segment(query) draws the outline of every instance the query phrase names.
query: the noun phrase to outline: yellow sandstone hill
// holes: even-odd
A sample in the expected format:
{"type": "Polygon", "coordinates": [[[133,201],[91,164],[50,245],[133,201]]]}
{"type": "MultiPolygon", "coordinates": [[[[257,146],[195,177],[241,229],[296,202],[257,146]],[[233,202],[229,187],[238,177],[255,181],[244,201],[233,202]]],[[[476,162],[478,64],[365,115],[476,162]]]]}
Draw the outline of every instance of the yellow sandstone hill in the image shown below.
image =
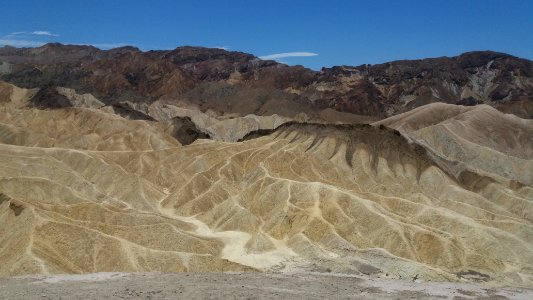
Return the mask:
{"type": "Polygon", "coordinates": [[[449,116],[431,115],[432,107],[423,107],[425,121],[417,120],[412,124],[403,117],[382,122],[402,132],[381,126],[286,123],[276,129],[251,132],[241,143],[199,139],[186,147],[148,121],[132,121],[98,109],[76,108],[42,110],[12,106],[11,102],[23,103],[22,91],[4,84],[1,88],[0,158],[0,276],[115,271],[230,271],[235,270],[324,271],[434,280],[474,279],[503,284],[531,286],[533,279],[533,188],[531,182],[531,124],[482,107],[451,112],[449,116]],[[492,134],[490,122],[499,122],[508,132],[506,143],[498,143],[499,136],[492,134]],[[476,150],[483,154],[472,158],[476,150]]]}
{"type": "Polygon", "coordinates": [[[533,120],[527,119],[522,119],[510,114],[504,114],[487,105],[468,107],[439,103],[433,103],[393,117],[375,123],[375,125],[384,125],[398,130],[410,138],[425,146],[434,156],[437,160],[443,162],[456,173],[466,170],[470,170],[498,180],[509,180],[529,186],[533,186],[533,120]]]}

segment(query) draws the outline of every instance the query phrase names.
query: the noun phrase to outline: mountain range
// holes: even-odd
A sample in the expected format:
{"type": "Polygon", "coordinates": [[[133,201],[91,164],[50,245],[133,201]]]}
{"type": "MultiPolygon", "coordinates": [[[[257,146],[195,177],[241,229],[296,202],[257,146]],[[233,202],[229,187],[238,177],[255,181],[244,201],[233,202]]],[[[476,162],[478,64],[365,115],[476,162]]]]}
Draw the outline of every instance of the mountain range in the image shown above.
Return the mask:
{"type": "Polygon", "coordinates": [[[451,57],[396,61],[377,65],[341,66],[314,71],[300,66],[290,66],[272,61],[260,60],[254,55],[226,50],[196,47],[181,47],[166,51],[142,51],[133,47],[123,47],[104,51],[91,46],[65,45],[55,43],[36,48],[15,48],[7,46],[0,48],[0,80],[25,88],[38,88],[42,90],[32,102],[39,107],[65,107],[71,104],[54,89],[69,88],[80,94],[91,94],[106,105],[123,106],[123,102],[151,104],[159,99],[167,103],[191,106],[203,111],[211,110],[219,114],[254,115],[279,115],[293,118],[297,113],[312,119],[322,119],[327,121],[346,120],[352,122],[360,116],[377,119],[391,116],[434,102],[466,105],[487,104],[501,111],[527,118],[533,118],[533,62],[506,54],[488,51],[470,52],[451,57]]]}

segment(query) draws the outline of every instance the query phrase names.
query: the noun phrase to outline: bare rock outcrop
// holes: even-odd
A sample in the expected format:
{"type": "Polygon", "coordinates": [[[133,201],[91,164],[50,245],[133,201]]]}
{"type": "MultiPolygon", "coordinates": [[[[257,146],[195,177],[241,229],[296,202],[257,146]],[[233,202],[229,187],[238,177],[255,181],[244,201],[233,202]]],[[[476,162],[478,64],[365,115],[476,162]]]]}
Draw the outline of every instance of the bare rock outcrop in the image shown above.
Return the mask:
{"type": "MultiPolygon", "coordinates": [[[[271,61],[263,61],[251,54],[199,47],[179,47],[173,50],[143,52],[135,47],[123,47],[105,51],[89,46],[62,45],[56,43],[34,48],[0,47],[0,79],[23,88],[38,88],[43,91],[47,88],[66,88],[76,90],[80,95],[90,94],[107,105],[127,101],[149,105],[158,100],[165,100],[175,106],[194,105],[203,112],[210,110],[220,113],[235,114],[240,116],[255,115],[267,116],[275,114],[290,118],[302,112],[314,120],[327,108],[355,116],[350,117],[345,114],[344,119],[352,119],[362,115],[368,118],[384,118],[435,102],[465,105],[486,104],[524,118],[530,118],[533,112],[531,104],[533,97],[533,62],[502,53],[487,51],[468,52],[457,56],[387,62],[383,64],[324,68],[318,72],[299,66],[289,66],[271,61]]],[[[41,105],[52,104],[45,101],[41,105]]]]}

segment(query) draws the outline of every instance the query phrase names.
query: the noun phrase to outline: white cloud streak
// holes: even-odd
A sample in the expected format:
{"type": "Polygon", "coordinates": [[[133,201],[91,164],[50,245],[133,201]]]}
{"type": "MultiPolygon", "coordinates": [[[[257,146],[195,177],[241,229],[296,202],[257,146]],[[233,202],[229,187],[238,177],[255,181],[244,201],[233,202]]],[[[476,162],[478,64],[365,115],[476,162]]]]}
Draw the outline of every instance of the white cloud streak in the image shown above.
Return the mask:
{"type": "Polygon", "coordinates": [[[90,45],[100,49],[106,50],[109,49],[121,47],[127,46],[130,44],[120,43],[89,43],[84,45],[90,45]]]}
{"type": "Polygon", "coordinates": [[[37,30],[39,31],[25,32],[26,31],[16,32],[11,33],[11,36],[22,35],[27,35],[42,36],[57,37],[60,35],[58,34],[51,33],[50,31],[37,30]]]}
{"type": "Polygon", "coordinates": [[[57,37],[60,35],[58,34],[54,34],[48,31],[34,31],[30,33],[34,35],[47,36],[52,36],[57,37]]]}
{"type": "MultiPolygon", "coordinates": [[[[23,40],[23,39],[0,38],[0,46],[7,46],[5,45],[16,47],[39,47],[47,43],[46,41],[23,40]]],[[[129,45],[125,43],[87,43],[85,44],[77,44],[80,45],[88,45],[96,47],[100,49],[106,50],[121,47],[129,45]]]]}
{"type": "Polygon", "coordinates": [[[15,47],[38,47],[43,45],[47,42],[37,41],[27,40],[7,39],[0,39],[0,45],[3,46],[7,45],[15,47]]]}
{"type": "Polygon", "coordinates": [[[318,56],[318,54],[311,52],[288,52],[284,53],[279,53],[262,56],[258,57],[263,60],[277,60],[282,58],[295,57],[307,57],[318,56]]]}
{"type": "Polygon", "coordinates": [[[215,48],[225,50],[227,51],[231,49],[230,47],[226,46],[215,46],[212,48],[215,48]]]}
{"type": "Polygon", "coordinates": [[[60,36],[58,34],[52,33],[49,31],[39,30],[34,31],[24,31],[14,32],[6,36],[0,37],[0,45],[3,46],[7,45],[15,47],[38,47],[43,45],[48,42],[51,38],[60,36]]]}

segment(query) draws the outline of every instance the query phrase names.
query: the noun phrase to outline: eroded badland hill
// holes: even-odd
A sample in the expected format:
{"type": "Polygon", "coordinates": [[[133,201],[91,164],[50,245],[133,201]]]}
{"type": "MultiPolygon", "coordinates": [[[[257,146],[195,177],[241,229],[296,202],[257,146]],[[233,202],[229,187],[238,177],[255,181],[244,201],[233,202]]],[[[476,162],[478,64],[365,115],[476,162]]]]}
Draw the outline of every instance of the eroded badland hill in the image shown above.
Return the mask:
{"type": "Polygon", "coordinates": [[[324,69],[319,72],[257,59],[252,55],[215,49],[184,47],[169,51],[143,51],[130,47],[102,51],[93,47],[50,44],[35,49],[0,48],[0,177],[0,276],[102,272],[269,271],[294,272],[326,272],[436,281],[472,281],[503,285],[532,287],[533,277],[533,181],[532,61],[492,52],[467,53],[457,57],[395,62],[381,65],[324,69]]]}

